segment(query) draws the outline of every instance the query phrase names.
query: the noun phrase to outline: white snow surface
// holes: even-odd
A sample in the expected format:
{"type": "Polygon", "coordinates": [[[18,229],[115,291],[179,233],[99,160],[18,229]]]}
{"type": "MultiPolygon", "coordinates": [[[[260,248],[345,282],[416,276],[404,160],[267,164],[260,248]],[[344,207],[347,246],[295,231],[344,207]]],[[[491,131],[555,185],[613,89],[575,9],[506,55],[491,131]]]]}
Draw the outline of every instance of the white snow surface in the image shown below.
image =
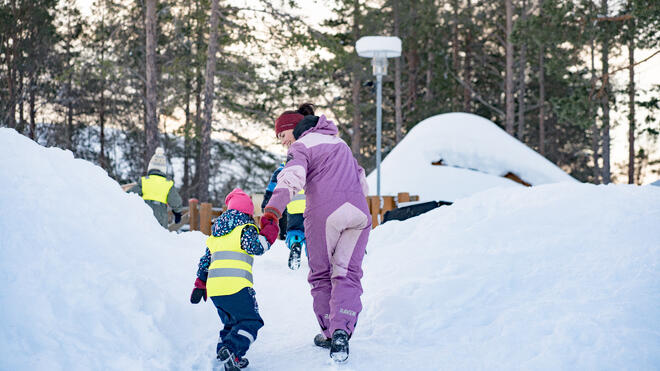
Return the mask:
{"type": "MultiPolygon", "coordinates": [[[[489,189],[409,220],[389,222],[372,230],[363,267],[363,308],[351,345],[349,362],[335,366],[324,349],[314,347],[311,339],[319,331],[311,308],[306,262],[296,272],[286,268],[287,248],[279,241],[262,257],[254,258],[255,290],[265,325],[247,355],[251,370],[658,370],[660,364],[660,188],[625,185],[600,186],[569,182],[528,188],[516,187],[489,189]]],[[[199,232],[171,233],[161,228],[139,196],[125,193],[103,170],[60,149],[42,147],[10,129],[0,128],[0,282],[0,370],[211,370],[220,322],[211,301],[194,305],[188,303],[199,257],[203,254],[205,237],[199,232]]]]}
{"type": "MultiPolygon", "coordinates": [[[[576,182],[573,178],[539,154],[508,134],[488,119],[470,113],[446,113],[427,118],[412,128],[403,139],[386,157],[381,164],[381,195],[393,195],[402,192],[419,195],[421,200],[441,200],[452,201],[487,189],[499,187],[520,187],[522,185],[502,177],[511,171],[529,184],[536,185],[563,182],[576,182]],[[437,166],[431,164],[440,160],[447,166],[437,166]]],[[[367,178],[371,194],[377,194],[377,175],[374,169],[367,178]]]]}

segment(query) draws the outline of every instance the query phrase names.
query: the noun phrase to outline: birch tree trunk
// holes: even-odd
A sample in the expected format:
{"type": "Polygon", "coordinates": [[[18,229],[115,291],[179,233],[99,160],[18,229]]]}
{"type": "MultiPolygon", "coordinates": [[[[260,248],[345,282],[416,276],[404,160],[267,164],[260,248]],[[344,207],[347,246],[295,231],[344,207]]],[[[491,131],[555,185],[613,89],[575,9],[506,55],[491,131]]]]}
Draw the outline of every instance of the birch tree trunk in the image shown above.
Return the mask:
{"type": "Polygon", "coordinates": [[[526,57],[527,47],[524,42],[521,46],[520,56],[519,79],[518,106],[518,129],[517,136],[519,140],[523,141],[524,137],[525,113],[526,108],[525,103],[525,97],[526,85],[525,81],[526,73],[526,57]]]}
{"type": "MultiPolygon", "coordinates": [[[[22,132],[24,129],[25,124],[24,119],[24,99],[19,99],[18,108],[18,115],[19,117],[17,123],[17,131],[22,132]]],[[[25,93],[24,90],[24,79],[23,72],[20,70],[18,78],[18,96],[23,97],[25,93]]]]}
{"type": "Polygon", "coordinates": [[[635,85],[634,78],[635,74],[634,70],[635,30],[634,19],[629,21],[631,26],[630,35],[628,42],[629,76],[628,92],[629,96],[629,131],[628,135],[629,147],[628,182],[630,184],[635,184],[635,132],[636,128],[635,115],[635,85]]]}
{"type": "MultiPolygon", "coordinates": [[[[604,184],[609,184],[611,180],[610,169],[610,94],[609,71],[609,55],[610,41],[607,31],[602,31],[603,37],[601,58],[602,68],[602,82],[604,85],[601,100],[603,114],[602,121],[602,157],[603,161],[602,174],[602,179],[604,184]]],[[[608,0],[601,0],[601,15],[608,15],[608,0]]],[[[607,28],[607,24],[603,27],[607,28]]]]}
{"type": "MultiPolygon", "coordinates": [[[[100,65],[101,67],[100,97],[98,110],[99,110],[100,143],[99,162],[100,166],[106,170],[108,169],[105,153],[105,131],[104,133],[105,125],[105,86],[106,78],[104,58],[105,58],[105,37],[103,37],[101,43],[100,65]]],[[[102,7],[101,24],[101,34],[105,36],[105,11],[106,13],[105,3],[99,3],[99,7],[102,7]]]]}
{"type": "Polygon", "coordinates": [[[219,0],[213,0],[211,11],[208,50],[207,60],[205,74],[204,101],[201,138],[200,163],[198,163],[199,185],[197,190],[200,202],[209,202],[209,171],[212,119],[212,115],[214,100],[214,82],[216,62],[216,55],[218,47],[217,38],[219,19],[219,0]]]}
{"type": "MultiPolygon", "coordinates": [[[[453,0],[452,3],[453,12],[452,17],[452,65],[453,71],[458,77],[460,68],[459,61],[459,42],[458,27],[459,19],[458,21],[459,3],[457,0],[453,0]]],[[[455,87],[454,94],[452,94],[452,110],[457,111],[459,108],[459,94],[460,85],[455,87]]]]}
{"type": "MultiPolygon", "coordinates": [[[[472,112],[471,102],[472,98],[471,89],[472,69],[471,65],[472,59],[471,47],[472,39],[472,31],[471,27],[466,26],[465,45],[464,75],[463,79],[465,84],[463,92],[463,108],[464,112],[472,112]]],[[[472,7],[471,0],[467,0],[466,11],[468,15],[469,22],[472,22],[472,7]]]]}
{"type": "MultiPolygon", "coordinates": [[[[395,57],[395,82],[394,80],[395,87],[395,141],[397,145],[403,137],[402,103],[401,80],[401,57],[395,57]]],[[[393,0],[394,32],[394,36],[400,37],[400,23],[399,0],[393,0]]]]}
{"type": "MultiPolygon", "coordinates": [[[[419,61],[419,54],[417,49],[414,45],[405,49],[406,51],[405,56],[408,69],[408,76],[407,81],[408,85],[406,101],[406,106],[408,114],[412,113],[415,107],[414,105],[417,97],[417,88],[418,76],[417,76],[419,61]]],[[[417,13],[416,2],[409,3],[411,19],[417,19],[417,13]]],[[[411,40],[415,40],[417,37],[414,27],[409,35],[411,40]]]]}
{"type": "MultiPolygon", "coordinates": [[[[352,125],[351,148],[354,156],[359,160],[360,158],[361,136],[361,123],[360,100],[360,85],[359,70],[357,62],[352,69],[352,84],[351,88],[352,96],[353,113],[352,118],[352,125]]],[[[355,41],[357,42],[359,35],[359,0],[354,0],[352,33],[355,41]]]]}
{"type": "MultiPolygon", "coordinates": [[[[545,59],[545,44],[542,42],[539,46],[539,70],[538,74],[539,90],[539,143],[538,148],[541,155],[545,156],[545,85],[545,78],[544,80],[545,69],[544,65],[545,59]]],[[[543,19],[543,0],[540,0],[539,5],[539,18],[543,19]]]]}
{"type": "Polygon", "coordinates": [[[513,15],[512,0],[505,0],[506,18],[506,26],[505,31],[506,35],[505,46],[506,61],[505,84],[505,128],[508,133],[513,136],[514,134],[514,99],[513,95],[514,91],[513,82],[513,53],[512,30],[513,23],[512,21],[513,15]]]}
{"type": "MultiPolygon", "coordinates": [[[[5,57],[7,72],[7,79],[8,99],[6,107],[6,115],[4,120],[9,128],[15,128],[16,126],[15,112],[16,108],[16,89],[14,80],[16,75],[14,65],[16,58],[16,49],[18,48],[15,34],[9,34],[2,38],[5,45],[6,54],[5,57]]],[[[11,1],[12,15],[16,19],[15,12],[16,14],[16,6],[15,1],[11,1]]]]}
{"type": "MultiPolygon", "coordinates": [[[[200,164],[202,163],[201,154],[201,142],[202,122],[201,118],[202,106],[202,99],[203,79],[201,66],[198,61],[196,64],[195,87],[195,112],[193,125],[195,129],[194,149],[195,153],[195,170],[191,185],[190,195],[197,198],[200,178],[200,164]]],[[[204,30],[204,24],[197,18],[196,36],[197,54],[200,62],[202,57],[204,30]]],[[[201,6],[199,1],[195,1],[196,9],[198,12],[201,6]]]]}
{"type": "Polygon", "coordinates": [[[431,42],[430,38],[427,44],[427,59],[426,82],[426,87],[425,92],[424,101],[431,102],[433,99],[432,81],[433,77],[434,53],[433,55],[431,42]]]}
{"type": "MultiPolygon", "coordinates": [[[[601,172],[599,164],[600,142],[600,129],[592,109],[594,101],[590,99],[588,106],[588,116],[593,120],[591,142],[592,150],[593,172],[593,182],[596,184],[600,183],[601,172]]],[[[591,86],[593,87],[596,79],[595,58],[595,42],[593,36],[590,41],[591,57],[591,86]]]]}
{"type": "Polygon", "coordinates": [[[35,139],[36,127],[36,110],[35,93],[35,89],[30,82],[29,93],[29,106],[30,126],[29,137],[33,140],[35,139]]]}
{"type": "MultiPolygon", "coordinates": [[[[525,109],[526,111],[525,103],[526,81],[525,83],[526,73],[526,68],[527,60],[526,62],[527,44],[523,40],[520,50],[519,69],[518,94],[518,127],[517,136],[520,141],[524,141],[525,109]]],[[[522,11],[522,15],[521,17],[523,22],[526,21],[528,8],[527,1],[523,1],[522,11]]]]}
{"type": "MultiPolygon", "coordinates": [[[[184,161],[184,165],[181,190],[181,196],[185,203],[190,197],[190,160],[191,152],[190,148],[191,144],[190,138],[191,132],[191,107],[190,107],[192,92],[192,77],[190,73],[186,71],[185,78],[185,105],[184,110],[185,114],[184,133],[184,149],[183,153],[184,161]]],[[[187,5],[188,11],[186,25],[187,29],[191,30],[192,8],[192,0],[188,0],[187,5]]],[[[188,37],[184,40],[188,43],[192,44],[192,38],[188,37]]],[[[193,62],[194,57],[191,52],[190,57],[191,65],[193,62]]]]}
{"type": "Polygon", "coordinates": [[[538,76],[539,86],[539,153],[545,157],[545,96],[544,61],[544,57],[545,49],[544,44],[541,43],[539,53],[539,72],[538,76]]]}
{"type": "Polygon", "coordinates": [[[157,105],[156,58],[156,0],[146,0],[145,15],[146,41],[146,109],[145,132],[146,143],[145,162],[145,168],[154,152],[159,143],[158,138],[157,105]]]}

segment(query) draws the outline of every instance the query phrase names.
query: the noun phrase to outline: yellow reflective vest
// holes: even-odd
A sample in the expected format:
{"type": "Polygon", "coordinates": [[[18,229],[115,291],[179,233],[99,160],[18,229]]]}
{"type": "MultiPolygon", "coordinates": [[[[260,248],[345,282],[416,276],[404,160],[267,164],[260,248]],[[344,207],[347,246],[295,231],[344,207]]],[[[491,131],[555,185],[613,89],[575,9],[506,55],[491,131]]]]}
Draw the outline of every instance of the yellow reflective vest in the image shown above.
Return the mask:
{"type": "Polygon", "coordinates": [[[253,257],[241,248],[241,235],[243,230],[246,226],[251,225],[258,229],[254,224],[245,224],[235,228],[229,233],[219,237],[211,236],[207,238],[206,243],[211,255],[211,262],[208,269],[208,277],[206,283],[207,292],[208,296],[213,296],[230,295],[235,293],[246,287],[253,287],[252,269],[253,257]]]}
{"type": "Polygon", "coordinates": [[[306,207],[306,198],[305,194],[304,189],[301,189],[293,198],[287,205],[287,212],[290,214],[300,214],[304,212],[306,207]]]}
{"type": "Polygon", "coordinates": [[[142,196],[144,200],[150,200],[157,201],[162,203],[167,204],[167,200],[169,192],[172,187],[174,182],[163,177],[158,175],[150,175],[141,177],[141,182],[142,196]]]}

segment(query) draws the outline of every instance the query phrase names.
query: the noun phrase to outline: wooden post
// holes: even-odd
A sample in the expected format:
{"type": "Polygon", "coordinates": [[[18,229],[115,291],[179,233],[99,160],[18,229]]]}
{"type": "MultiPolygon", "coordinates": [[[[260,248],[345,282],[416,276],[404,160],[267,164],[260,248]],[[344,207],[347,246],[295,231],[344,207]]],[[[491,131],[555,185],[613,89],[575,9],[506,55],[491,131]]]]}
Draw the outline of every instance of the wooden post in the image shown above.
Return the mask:
{"type": "Polygon", "coordinates": [[[380,211],[381,221],[382,219],[383,221],[385,212],[392,210],[396,207],[395,205],[394,196],[382,196],[383,200],[383,206],[381,210],[380,211]]]}
{"type": "Polygon", "coordinates": [[[410,196],[408,192],[399,192],[397,196],[397,205],[404,202],[409,202],[410,200],[410,196]]]}
{"type": "Polygon", "coordinates": [[[199,217],[198,200],[194,198],[190,198],[188,202],[189,206],[189,223],[190,229],[191,231],[198,230],[200,225],[199,221],[199,217]]]}
{"type": "Polygon", "coordinates": [[[211,235],[211,224],[212,208],[212,204],[206,202],[201,204],[200,209],[200,231],[207,235],[211,235]]]}
{"type": "Polygon", "coordinates": [[[367,200],[372,218],[372,228],[374,228],[379,224],[380,204],[380,200],[378,196],[369,196],[368,195],[367,200]]]}

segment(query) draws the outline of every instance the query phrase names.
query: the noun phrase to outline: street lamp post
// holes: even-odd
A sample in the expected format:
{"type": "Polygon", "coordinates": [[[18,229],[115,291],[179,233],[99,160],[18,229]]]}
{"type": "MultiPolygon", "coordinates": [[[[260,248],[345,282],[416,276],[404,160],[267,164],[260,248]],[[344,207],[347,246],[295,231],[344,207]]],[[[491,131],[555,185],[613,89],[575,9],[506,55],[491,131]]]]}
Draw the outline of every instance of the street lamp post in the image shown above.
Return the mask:
{"type": "Polygon", "coordinates": [[[363,57],[372,58],[372,63],[373,73],[376,77],[377,83],[377,150],[376,154],[377,170],[377,194],[380,200],[380,174],[381,152],[382,122],[382,76],[387,74],[387,58],[399,57],[401,53],[401,40],[397,37],[373,36],[367,36],[359,39],[356,44],[356,50],[359,56],[363,57]]]}

